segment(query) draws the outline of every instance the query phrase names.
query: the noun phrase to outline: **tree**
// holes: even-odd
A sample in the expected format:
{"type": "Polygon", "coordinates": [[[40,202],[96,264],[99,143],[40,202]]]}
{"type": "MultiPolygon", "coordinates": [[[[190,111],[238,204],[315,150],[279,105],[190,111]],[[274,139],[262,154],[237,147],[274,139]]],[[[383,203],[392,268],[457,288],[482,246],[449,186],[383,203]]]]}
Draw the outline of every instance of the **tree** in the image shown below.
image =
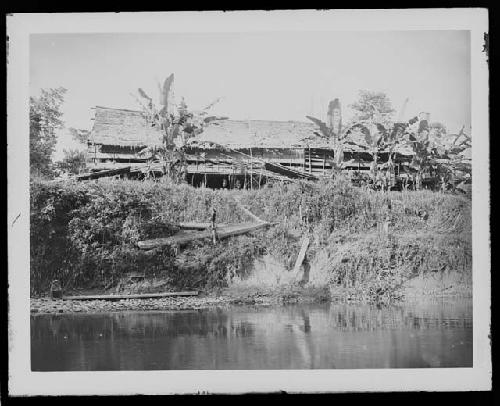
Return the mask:
{"type": "Polygon", "coordinates": [[[66,173],[74,174],[78,174],[85,170],[86,166],[86,161],[87,155],[86,151],[81,151],[76,149],[72,149],[66,150],[65,148],[64,153],[64,157],[62,161],[57,164],[58,169],[59,169],[66,173]]]}
{"type": "Polygon", "coordinates": [[[384,92],[375,92],[363,90],[359,90],[359,100],[349,106],[355,111],[354,121],[362,121],[369,120],[379,122],[390,120],[395,110],[393,108],[390,100],[384,92]]]}
{"type": "Polygon", "coordinates": [[[30,97],[30,171],[32,175],[43,176],[52,176],[52,156],[57,141],[55,131],[63,127],[62,114],[60,108],[64,100],[64,96],[67,90],[62,87],[54,89],[42,89],[39,97],[30,97]]]}
{"type": "Polygon", "coordinates": [[[87,130],[78,129],[74,128],[68,128],[69,132],[74,140],[86,145],[87,145],[87,140],[88,142],[90,132],[87,130]]]}

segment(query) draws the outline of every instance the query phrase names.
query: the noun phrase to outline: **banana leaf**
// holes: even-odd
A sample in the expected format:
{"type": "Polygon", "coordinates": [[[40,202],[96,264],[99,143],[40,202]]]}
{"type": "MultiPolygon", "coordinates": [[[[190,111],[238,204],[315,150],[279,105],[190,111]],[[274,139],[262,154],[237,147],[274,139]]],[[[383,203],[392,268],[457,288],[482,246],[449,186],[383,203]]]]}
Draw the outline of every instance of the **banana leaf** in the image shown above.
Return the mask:
{"type": "Polygon", "coordinates": [[[318,126],[320,131],[324,138],[330,138],[332,134],[330,128],[328,128],[327,124],[322,121],[321,120],[311,116],[307,116],[306,114],[306,118],[307,118],[318,126]]]}
{"type": "Polygon", "coordinates": [[[172,85],[174,78],[174,74],[172,73],[171,75],[166,78],[163,85],[160,104],[164,106],[166,110],[168,108],[170,92],[172,87],[172,85]]]}

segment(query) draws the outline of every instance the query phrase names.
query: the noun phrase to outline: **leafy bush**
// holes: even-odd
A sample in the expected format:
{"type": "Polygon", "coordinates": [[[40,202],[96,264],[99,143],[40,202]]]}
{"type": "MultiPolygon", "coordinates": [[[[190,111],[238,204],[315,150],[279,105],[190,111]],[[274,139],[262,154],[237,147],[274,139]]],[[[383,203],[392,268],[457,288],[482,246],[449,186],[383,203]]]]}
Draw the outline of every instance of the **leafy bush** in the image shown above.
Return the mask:
{"type": "Polygon", "coordinates": [[[467,273],[471,272],[471,204],[468,198],[426,191],[412,192],[377,192],[352,186],[348,180],[339,177],[314,183],[275,184],[271,187],[250,191],[216,191],[165,182],[107,180],[85,183],[49,183],[41,181],[31,183],[31,294],[45,292],[53,279],[60,279],[65,287],[104,287],[113,285],[127,272],[143,272],[148,276],[164,278],[177,288],[210,288],[226,286],[233,276],[244,277],[252,269],[254,258],[267,253],[282,263],[286,270],[292,269],[300,249],[301,236],[308,235],[312,241],[307,253],[312,275],[319,272],[326,283],[351,289],[368,298],[386,300],[401,278],[408,278],[428,272],[444,272],[451,270],[467,273]],[[178,254],[168,247],[147,253],[136,248],[136,242],[147,238],[166,237],[178,231],[181,221],[209,222],[215,207],[218,223],[236,223],[250,220],[246,214],[236,206],[235,197],[244,202],[254,214],[276,225],[267,229],[221,241],[214,247],[209,240],[192,242],[178,254]],[[380,235],[380,225],[387,220],[390,225],[390,236],[380,235]]]}
{"type": "MultiPolygon", "coordinates": [[[[153,214],[153,209],[148,195],[139,193],[132,188],[114,188],[110,190],[100,187],[94,187],[92,191],[92,198],[89,203],[73,211],[73,217],[68,226],[68,237],[72,243],[72,247],[78,259],[73,269],[73,281],[79,285],[91,282],[97,282],[106,286],[115,283],[124,272],[141,272],[154,273],[161,264],[153,260],[138,249],[135,245],[139,240],[160,236],[167,237],[179,229],[163,217],[153,214]]],[[[164,266],[172,265],[168,262],[164,266]]]]}
{"type": "Polygon", "coordinates": [[[31,293],[37,293],[47,289],[53,279],[64,279],[74,259],[71,255],[71,242],[68,238],[68,225],[74,210],[88,203],[89,199],[81,185],[68,184],[64,186],[52,183],[32,183],[30,189],[30,267],[31,293]]]}
{"type": "Polygon", "coordinates": [[[201,242],[194,243],[180,254],[177,261],[176,273],[173,278],[174,284],[180,288],[198,288],[202,287],[211,288],[225,287],[233,276],[245,277],[252,268],[256,256],[262,254],[263,250],[263,246],[262,241],[254,236],[241,236],[230,239],[221,241],[215,246],[201,242]]]}
{"type": "MultiPolygon", "coordinates": [[[[199,287],[201,282],[214,287],[226,278],[220,275],[232,266],[239,272],[240,267],[247,265],[250,251],[241,245],[232,255],[223,253],[225,245],[203,247],[206,265],[201,270],[211,273],[199,283],[182,275],[175,260],[175,255],[171,249],[156,250],[154,254],[143,252],[136,247],[137,242],[144,239],[170,236],[179,230],[178,224],[182,221],[209,221],[214,207],[217,211],[217,221],[226,223],[246,221],[245,214],[235,208],[235,203],[227,195],[220,192],[169,183],[103,180],[93,183],[52,183],[40,181],[31,183],[31,294],[38,294],[47,290],[52,279],[60,279],[66,289],[74,286],[101,288],[114,285],[125,272],[145,272],[147,276],[161,276],[171,279],[175,285],[191,284],[199,287]],[[234,265],[236,259],[240,262],[234,265]]],[[[194,264],[199,264],[199,258],[195,255],[189,260],[194,264]]]]}

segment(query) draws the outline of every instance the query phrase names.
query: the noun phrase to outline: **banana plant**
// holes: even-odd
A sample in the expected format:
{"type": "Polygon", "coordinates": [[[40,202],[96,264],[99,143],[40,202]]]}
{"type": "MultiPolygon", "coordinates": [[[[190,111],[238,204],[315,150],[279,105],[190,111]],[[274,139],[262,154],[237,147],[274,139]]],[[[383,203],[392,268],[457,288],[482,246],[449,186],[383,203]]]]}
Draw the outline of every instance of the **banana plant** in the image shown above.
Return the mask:
{"type": "Polygon", "coordinates": [[[187,140],[200,134],[211,121],[226,119],[228,117],[209,116],[209,110],[219,102],[221,98],[216,99],[199,111],[189,111],[188,107],[183,98],[175,110],[173,107],[172,92],[174,77],[173,73],[167,77],[162,85],[158,84],[159,94],[159,107],[153,103],[153,99],[143,89],[139,88],[138,93],[145,103],[136,97],[137,102],[142,108],[145,116],[151,126],[156,127],[162,135],[162,146],[146,147],[138,153],[142,156],[147,156],[150,162],[163,162],[164,173],[175,181],[181,181],[187,173],[187,162],[184,150],[187,140]]]}
{"type": "Polygon", "coordinates": [[[368,119],[358,121],[346,126],[337,137],[329,126],[317,118],[305,116],[319,127],[315,134],[327,140],[331,140],[335,151],[335,169],[340,170],[342,166],[344,148],[348,145],[355,145],[357,149],[367,152],[372,156],[371,175],[374,184],[376,183],[379,169],[390,175],[391,183],[395,184],[394,165],[394,159],[398,146],[409,147],[413,152],[410,168],[415,176],[415,189],[421,189],[424,172],[432,172],[446,184],[448,189],[457,183],[462,184],[470,180],[470,165],[463,162],[463,155],[469,152],[472,144],[470,136],[466,134],[463,127],[449,147],[432,141],[429,136],[429,130],[423,121],[416,117],[405,123],[391,123],[373,106],[374,114],[368,119]],[[388,161],[379,166],[379,157],[381,152],[388,153],[388,161]],[[441,162],[446,157],[450,158],[448,162],[441,162]]]}
{"type": "Polygon", "coordinates": [[[430,138],[428,129],[419,125],[419,130],[407,128],[407,142],[411,145],[413,152],[413,158],[410,166],[414,171],[416,175],[416,189],[421,189],[423,176],[426,171],[432,174],[437,178],[441,184],[441,189],[454,189],[455,183],[465,182],[470,176],[470,165],[462,164],[462,157],[465,152],[471,148],[471,138],[464,131],[464,126],[460,131],[451,144],[447,146],[439,142],[434,141],[430,138]]]}
{"type": "Polygon", "coordinates": [[[334,171],[338,171],[342,170],[343,166],[344,158],[344,147],[347,140],[346,139],[347,134],[341,132],[338,134],[335,133],[332,127],[328,125],[320,119],[310,116],[305,116],[312,122],[317,125],[319,132],[315,131],[314,133],[321,138],[329,142],[334,152],[334,159],[332,163],[332,167],[334,171]]]}
{"type": "Polygon", "coordinates": [[[463,159],[466,155],[471,153],[472,141],[470,135],[466,134],[463,127],[453,141],[447,153],[450,160],[447,166],[451,175],[449,177],[447,187],[453,189],[463,189],[465,186],[471,179],[472,172],[470,162],[468,159],[463,159]]]}
{"type": "MultiPolygon", "coordinates": [[[[305,116],[311,121],[317,125],[319,131],[314,133],[318,136],[331,142],[332,148],[334,151],[334,161],[333,166],[336,171],[343,169],[344,155],[346,145],[353,145],[369,153],[373,157],[372,164],[371,174],[374,184],[377,174],[379,153],[386,150],[390,146],[389,161],[392,161],[393,150],[396,144],[396,139],[391,138],[392,133],[386,129],[387,121],[384,115],[380,113],[376,107],[372,105],[374,112],[370,119],[358,121],[346,127],[337,134],[333,130],[333,128],[317,118],[310,116],[305,116]],[[364,143],[354,140],[349,136],[355,132],[361,132],[364,143]]],[[[388,167],[392,171],[393,165],[388,167]]]]}
{"type": "MultiPolygon", "coordinates": [[[[390,135],[393,134],[383,124],[374,120],[363,120],[350,125],[345,132],[353,142],[353,143],[357,148],[369,153],[372,158],[370,173],[374,185],[378,175],[379,164],[378,164],[380,152],[386,152],[389,148],[389,162],[392,162],[393,151],[396,144],[396,140],[392,139],[390,135]],[[356,133],[357,133],[362,135],[357,139],[353,139],[352,135],[356,133]],[[359,138],[363,141],[362,143],[359,138]]],[[[393,170],[393,165],[388,165],[386,169],[393,170]]]]}

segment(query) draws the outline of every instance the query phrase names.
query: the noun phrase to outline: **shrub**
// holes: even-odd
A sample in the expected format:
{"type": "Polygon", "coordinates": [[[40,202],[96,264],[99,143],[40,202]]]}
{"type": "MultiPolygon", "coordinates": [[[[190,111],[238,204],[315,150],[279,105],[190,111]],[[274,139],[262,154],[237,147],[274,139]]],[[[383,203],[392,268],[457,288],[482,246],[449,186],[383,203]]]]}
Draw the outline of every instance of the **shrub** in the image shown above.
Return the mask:
{"type": "Polygon", "coordinates": [[[264,253],[272,255],[288,270],[292,269],[300,249],[301,236],[309,235],[311,242],[307,256],[314,269],[321,269],[325,283],[356,290],[366,297],[387,299],[399,280],[428,272],[454,270],[464,273],[471,272],[471,201],[464,197],[426,191],[412,192],[376,192],[352,186],[346,179],[338,178],[316,182],[278,183],[260,190],[246,191],[216,191],[165,182],[111,180],[107,179],[86,183],[51,183],[40,181],[31,183],[31,294],[44,292],[54,278],[60,279],[65,287],[104,287],[113,285],[127,272],[143,272],[148,276],[158,276],[169,280],[173,286],[181,288],[201,288],[224,287],[235,275],[243,279],[252,268],[254,259],[264,253]],[[170,247],[147,253],[136,248],[137,241],[148,238],[167,237],[178,231],[180,221],[208,222],[215,207],[218,223],[236,223],[249,220],[248,216],[236,207],[235,196],[246,204],[254,214],[277,225],[267,229],[221,241],[215,247],[208,240],[192,242],[177,256],[170,247]],[[391,238],[381,238],[378,227],[389,216],[391,238]],[[322,262],[313,264],[315,258],[322,262]]]}
{"type": "MultiPolygon", "coordinates": [[[[181,285],[185,282],[174,261],[175,257],[171,249],[157,250],[155,255],[141,251],[136,246],[137,241],[145,239],[170,236],[179,230],[178,223],[182,221],[209,221],[214,207],[217,211],[217,222],[242,222],[246,215],[235,208],[235,204],[228,195],[221,192],[204,189],[195,189],[187,185],[175,185],[171,183],[142,182],[104,179],[94,183],[51,183],[40,181],[31,183],[31,294],[38,294],[47,290],[52,279],[60,279],[66,289],[74,286],[102,288],[113,285],[126,272],[144,272],[149,275],[174,276],[170,279],[181,285]]],[[[205,271],[214,274],[201,280],[210,286],[217,285],[223,278],[218,275],[226,270],[222,267],[231,265],[238,271],[248,263],[248,251],[241,246],[231,255],[223,253],[223,244],[215,250],[212,246],[203,247],[207,255],[205,271]],[[240,263],[234,266],[238,254],[240,263]]],[[[200,259],[195,256],[191,259],[194,265],[200,259]]]]}
{"type": "Polygon", "coordinates": [[[55,183],[32,183],[30,185],[30,267],[31,293],[38,293],[42,290],[46,290],[53,279],[65,280],[66,274],[74,259],[71,255],[71,242],[68,238],[68,225],[74,210],[88,203],[89,199],[83,187],[71,183],[63,185],[55,183]]]}
{"type": "Polygon", "coordinates": [[[247,276],[249,271],[252,269],[255,257],[263,253],[263,246],[262,241],[254,236],[240,236],[234,238],[220,241],[217,245],[205,244],[201,242],[194,243],[179,255],[173,279],[176,286],[180,288],[217,288],[226,287],[228,283],[234,276],[243,277],[247,276]]]}

